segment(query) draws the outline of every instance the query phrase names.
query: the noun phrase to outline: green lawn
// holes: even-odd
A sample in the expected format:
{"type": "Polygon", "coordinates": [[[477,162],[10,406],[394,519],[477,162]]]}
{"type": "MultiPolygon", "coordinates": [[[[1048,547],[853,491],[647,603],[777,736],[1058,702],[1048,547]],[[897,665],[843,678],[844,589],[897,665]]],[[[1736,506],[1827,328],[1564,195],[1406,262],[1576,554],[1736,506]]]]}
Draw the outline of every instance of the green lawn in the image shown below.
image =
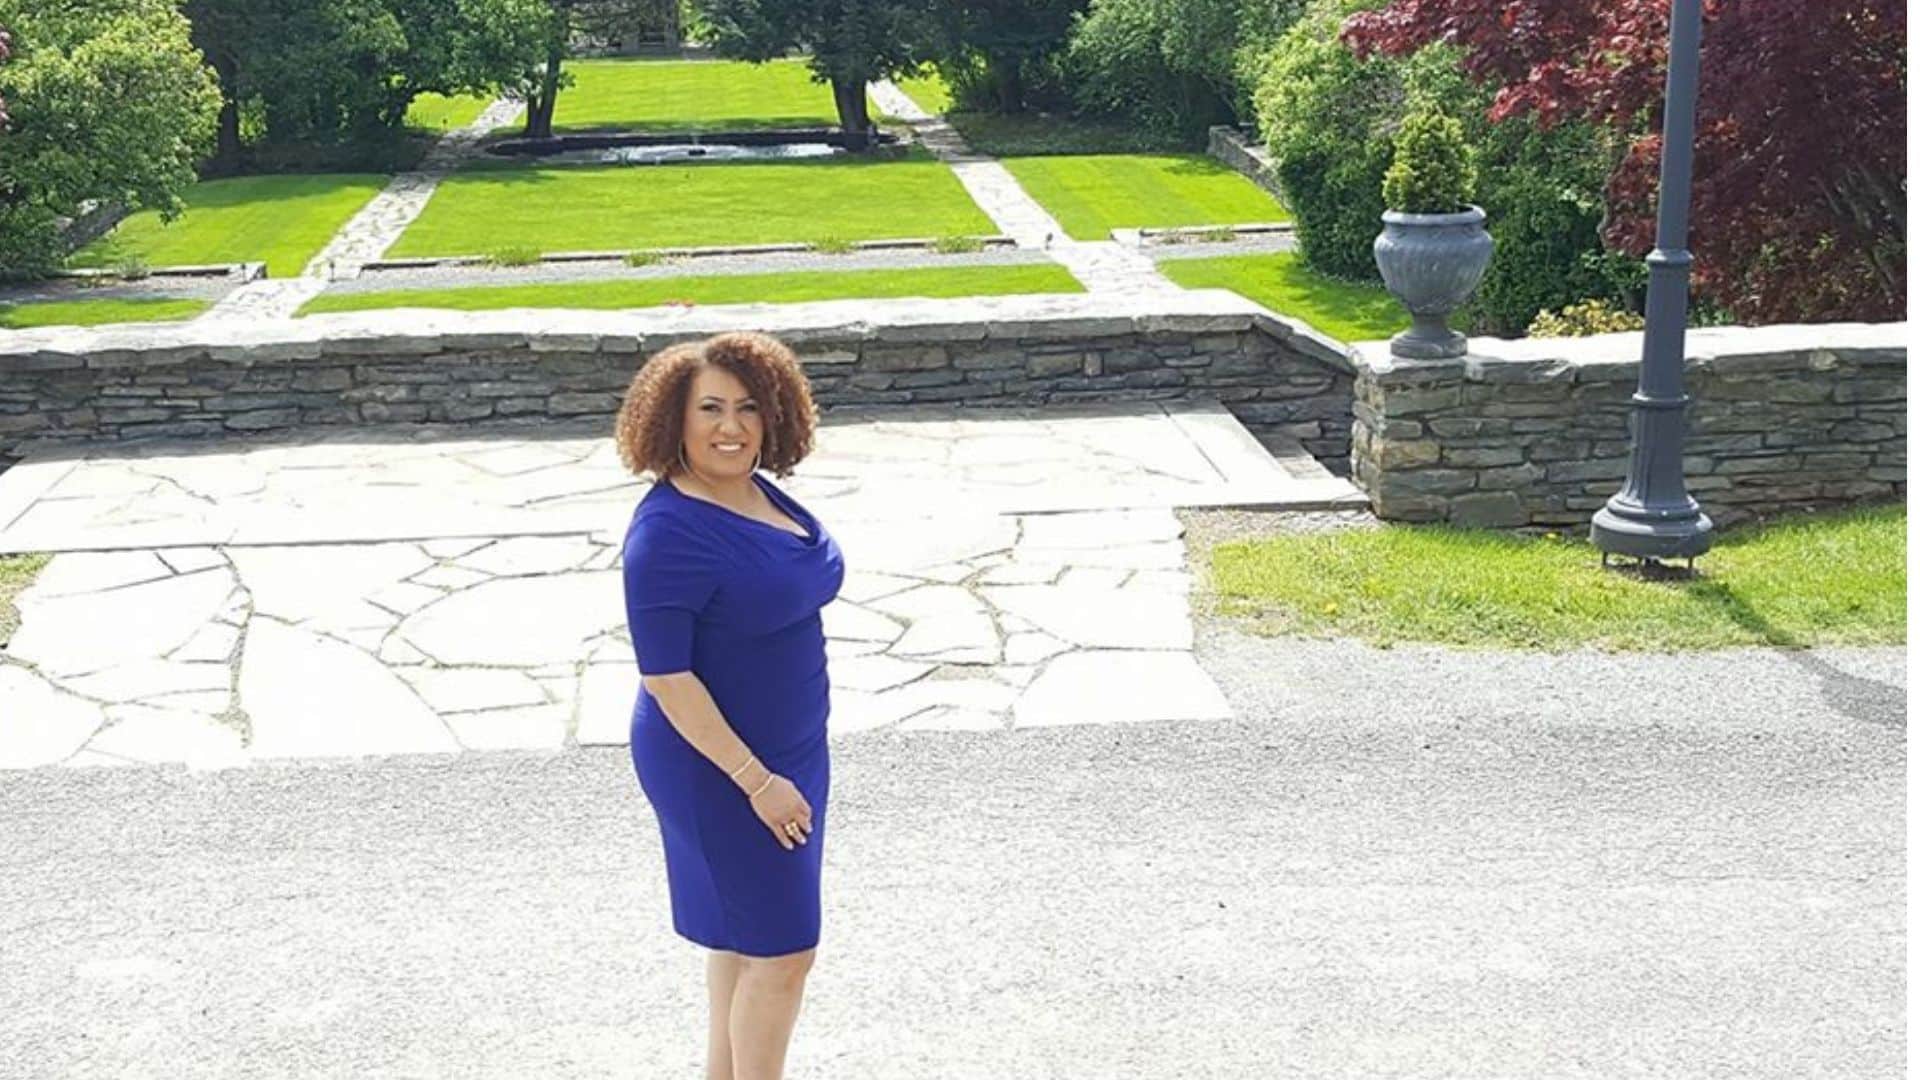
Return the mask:
{"type": "Polygon", "coordinates": [[[1030,265],[787,273],[510,286],[480,286],[451,289],[325,294],[307,303],[298,314],[413,307],[487,310],[517,307],[620,309],[683,303],[710,305],[756,302],[796,302],[844,298],[941,297],[1077,292],[1083,288],[1064,268],[1053,264],[1030,265]]]}
{"type": "Polygon", "coordinates": [[[947,112],[952,105],[950,89],[941,75],[929,66],[916,76],[894,79],[895,85],[924,110],[931,115],[938,116],[947,112]]]}
{"type": "Polygon", "coordinates": [[[436,93],[425,93],[416,96],[411,103],[405,119],[405,126],[435,132],[441,132],[464,127],[473,122],[491,101],[493,95],[471,95],[449,96],[436,93]]]}
{"type": "Polygon", "coordinates": [[[132,256],[151,266],[164,266],[265,261],[271,277],[295,277],[346,221],[387,184],[387,177],[371,174],[257,175],[199,182],[189,189],[186,212],[170,224],[163,224],[156,212],[146,211],[130,216],[108,235],[74,255],[72,264],[84,267],[111,267],[132,256]]]}
{"type": "Polygon", "coordinates": [[[1409,325],[1410,318],[1385,288],[1329,278],[1306,267],[1295,253],[1282,253],[1197,259],[1166,259],[1156,263],[1163,276],[1186,288],[1224,288],[1237,292],[1275,312],[1297,318],[1339,341],[1385,340],[1409,325]]]}
{"type": "Polygon", "coordinates": [[[730,61],[586,60],[567,63],[564,69],[576,82],[559,93],[554,118],[555,132],[611,129],[724,130],[778,127],[818,127],[838,124],[830,87],[813,82],[804,60],[778,60],[760,64],[730,61]]]}
{"type": "Polygon", "coordinates": [[[192,299],[94,299],[29,302],[18,304],[0,303],[0,328],[15,329],[64,325],[88,326],[112,323],[178,321],[195,317],[212,306],[212,301],[192,299]]]}
{"type": "Polygon", "coordinates": [[[19,626],[18,614],[13,602],[14,598],[31,584],[41,568],[50,560],[50,556],[42,554],[0,556],[0,645],[4,645],[19,626]]]}
{"type": "Polygon", "coordinates": [[[1558,649],[1578,647],[1673,650],[1744,645],[1898,644],[1906,642],[1905,507],[1881,506],[1820,515],[1799,515],[1766,526],[1729,530],[1695,564],[1701,575],[1694,581],[1651,581],[1598,567],[1598,554],[1583,536],[1524,538],[1508,533],[1437,526],[1396,526],[1220,544],[1211,554],[1212,581],[1224,611],[1250,615],[1268,632],[1363,637],[1379,642],[1424,641],[1479,647],[1558,649]]]}
{"type": "Polygon", "coordinates": [[[727,163],[643,166],[524,166],[468,169],[444,181],[424,211],[390,251],[394,257],[485,254],[505,249],[625,251],[638,248],[993,234],[998,231],[945,165],[924,155],[908,160],[825,160],[797,163],[727,163]]]}
{"type": "Polygon", "coordinates": [[[1115,154],[1004,158],[1004,163],[1029,194],[1054,216],[1074,239],[1105,240],[1113,228],[1187,226],[1286,221],[1290,216],[1263,190],[1243,176],[1208,156],[1197,154],[1115,154]]]}

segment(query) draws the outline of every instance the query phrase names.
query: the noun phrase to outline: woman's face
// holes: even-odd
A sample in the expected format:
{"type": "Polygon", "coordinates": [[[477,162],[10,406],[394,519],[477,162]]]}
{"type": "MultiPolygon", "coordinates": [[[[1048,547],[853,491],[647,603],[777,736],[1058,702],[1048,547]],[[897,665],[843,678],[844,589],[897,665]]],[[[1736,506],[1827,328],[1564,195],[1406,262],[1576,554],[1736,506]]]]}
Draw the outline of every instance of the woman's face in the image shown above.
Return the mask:
{"type": "Polygon", "coordinates": [[[702,477],[722,480],[743,478],[751,473],[760,452],[763,434],[763,417],[745,385],[734,375],[718,366],[705,365],[694,373],[683,421],[683,446],[687,462],[702,477]]]}

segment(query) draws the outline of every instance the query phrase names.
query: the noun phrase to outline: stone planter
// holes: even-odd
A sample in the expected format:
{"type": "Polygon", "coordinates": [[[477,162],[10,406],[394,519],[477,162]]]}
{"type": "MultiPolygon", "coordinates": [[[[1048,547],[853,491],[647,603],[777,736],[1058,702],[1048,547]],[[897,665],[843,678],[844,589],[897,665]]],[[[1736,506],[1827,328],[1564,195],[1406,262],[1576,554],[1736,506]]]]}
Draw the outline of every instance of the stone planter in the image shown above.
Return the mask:
{"type": "Polygon", "coordinates": [[[1466,354],[1466,337],[1446,326],[1448,315],[1471,296],[1485,273],[1493,250],[1493,240],[1484,228],[1485,212],[1472,205],[1466,211],[1444,214],[1422,214],[1387,211],[1381,216],[1385,226],[1373,245],[1376,262],[1387,288],[1411,314],[1413,327],[1393,337],[1389,347],[1394,356],[1423,359],[1451,358],[1466,354]]]}

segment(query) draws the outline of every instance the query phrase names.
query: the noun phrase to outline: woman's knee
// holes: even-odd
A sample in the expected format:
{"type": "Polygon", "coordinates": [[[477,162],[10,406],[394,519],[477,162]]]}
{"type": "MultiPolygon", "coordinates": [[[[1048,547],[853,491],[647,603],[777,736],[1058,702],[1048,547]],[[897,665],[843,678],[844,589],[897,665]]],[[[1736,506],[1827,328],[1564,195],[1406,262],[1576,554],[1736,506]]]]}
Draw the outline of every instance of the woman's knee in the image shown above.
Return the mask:
{"type": "Polygon", "coordinates": [[[766,957],[742,955],[742,976],[764,984],[776,984],[799,985],[804,981],[813,964],[816,948],[777,956],[766,957]]]}

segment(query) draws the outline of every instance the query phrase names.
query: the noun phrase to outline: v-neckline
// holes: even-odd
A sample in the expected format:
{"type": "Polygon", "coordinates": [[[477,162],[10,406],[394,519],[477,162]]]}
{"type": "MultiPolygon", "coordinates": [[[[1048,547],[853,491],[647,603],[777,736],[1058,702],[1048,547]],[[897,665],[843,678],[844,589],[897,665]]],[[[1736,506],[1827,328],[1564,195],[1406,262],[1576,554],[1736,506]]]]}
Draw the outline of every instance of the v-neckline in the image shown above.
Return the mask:
{"type": "Polygon", "coordinates": [[[797,505],[790,509],[776,493],[771,484],[764,481],[756,471],[750,478],[776,508],[787,515],[804,529],[804,533],[795,533],[775,524],[747,515],[715,501],[692,495],[680,489],[669,476],[662,480],[678,496],[689,501],[705,505],[737,519],[763,528],[804,544],[810,545],[816,542],[816,527],[809,514],[799,511],[797,505]]]}

